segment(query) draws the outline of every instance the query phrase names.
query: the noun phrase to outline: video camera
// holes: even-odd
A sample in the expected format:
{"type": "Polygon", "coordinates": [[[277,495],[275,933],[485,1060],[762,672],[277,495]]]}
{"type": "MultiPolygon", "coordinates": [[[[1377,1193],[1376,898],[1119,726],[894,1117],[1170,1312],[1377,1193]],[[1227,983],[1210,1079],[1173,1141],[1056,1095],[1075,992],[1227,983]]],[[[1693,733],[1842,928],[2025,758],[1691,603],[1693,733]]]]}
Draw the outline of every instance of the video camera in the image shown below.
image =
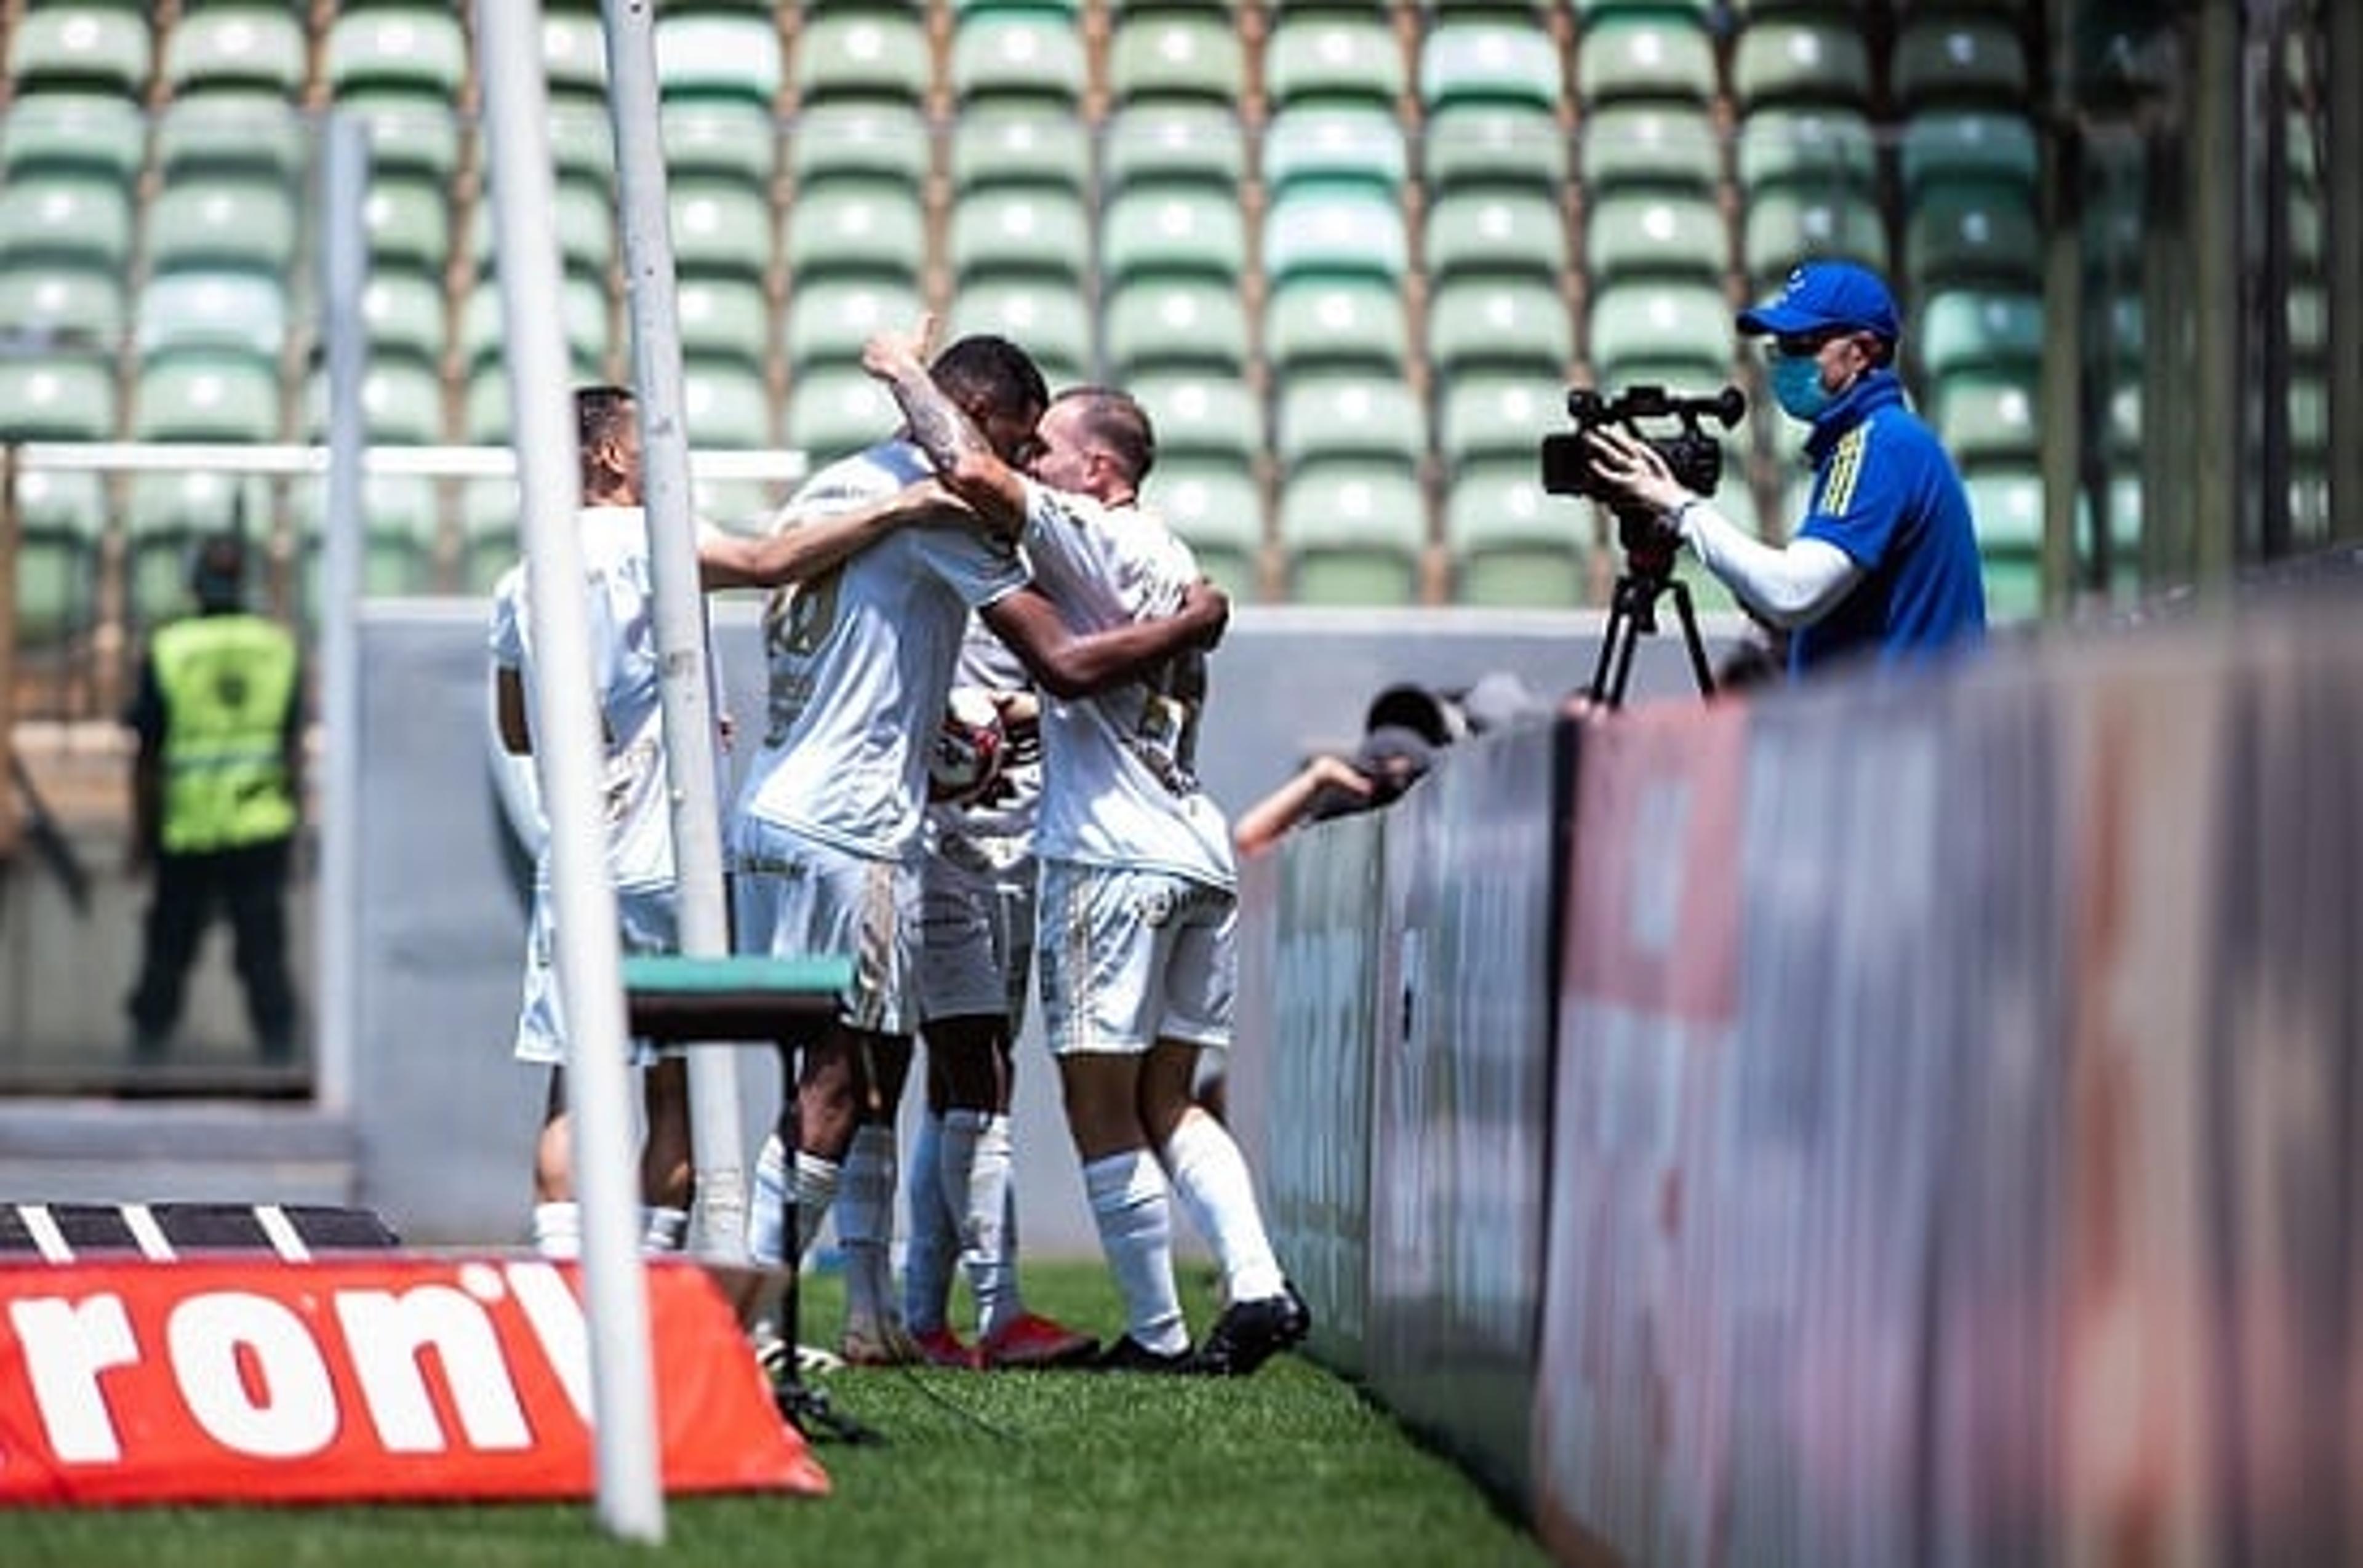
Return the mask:
{"type": "Polygon", "coordinates": [[[1569,389],[1566,406],[1577,429],[1545,437],[1541,448],[1542,484],[1546,493],[1609,501],[1619,521],[1619,539],[1636,571],[1660,576],[1670,571],[1675,543],[1655,515],[1635,512],[1614,503],[1614,491],[1603,480],[1587,438],[1593,429],[1618,424],[1660,455],[1681,484],[1701,495],[1711,495],[1719,485],[1723,465],[1720,441],[1702,428],[1702,419],[1714,418],[1728,429],[1746,413],[1746,395],[1729,384],[1713,395],[1674,395],[1659,384],[1636,385],[1613,397],[1587,386],[1569,389]],[[1670,434],[1651,436],[1639,427],[1644,419],[1675,419],[1680,427],[1670,434]]]}

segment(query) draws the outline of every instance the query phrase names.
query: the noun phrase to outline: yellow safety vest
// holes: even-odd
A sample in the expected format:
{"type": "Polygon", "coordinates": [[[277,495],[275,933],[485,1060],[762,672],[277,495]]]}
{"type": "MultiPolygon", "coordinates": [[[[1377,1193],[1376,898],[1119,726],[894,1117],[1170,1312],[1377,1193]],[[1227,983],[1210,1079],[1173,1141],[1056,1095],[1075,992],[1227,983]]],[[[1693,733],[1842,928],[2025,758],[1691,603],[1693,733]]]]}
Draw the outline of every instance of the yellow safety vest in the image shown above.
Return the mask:
{"type": "Polygon", "coordinates": [[[161,840],[166,852],[205,852],[270,841],[292,835],[298,817],[283,751],[285,728],[298,671],[296,642],[285,628],[258,616],[231,614],[200,617],[174,623],[156,632],[150,651],[165,711],[161,840]]]}

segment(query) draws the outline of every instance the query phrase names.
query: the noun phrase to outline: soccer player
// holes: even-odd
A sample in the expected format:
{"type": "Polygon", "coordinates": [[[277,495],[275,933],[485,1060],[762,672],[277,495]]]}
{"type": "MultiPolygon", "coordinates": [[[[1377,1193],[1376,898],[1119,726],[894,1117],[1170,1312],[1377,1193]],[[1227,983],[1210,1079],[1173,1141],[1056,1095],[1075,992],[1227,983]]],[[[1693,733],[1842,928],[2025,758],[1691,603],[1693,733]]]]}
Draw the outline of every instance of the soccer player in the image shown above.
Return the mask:
{"type": "MultiPolygon", "coordinates": [[[[1059,1061],[1071,1129],[1102,1244],[1127,1310],[1126,1332],[1101,1359],[1108,1369],[1246,1374],[1306,1335],[1311,1315],[1275,1260],[1243,1158],[1224,1127],[1195,1104],[1191,1092],[1202,1051],[1228,1047],[1236,976],[1236,884],[1227,824],[1190,772],[1204,691],[1204,658],[1187,655],[1083,699],[1055,692],[1044,710],[1046,775],[1036,844],[1042,862],[1038,937],[1047,1034],[1059,1061]],[[1222,1264],[1227,1307],[1193,1354],[1172,1273],[1168,1180],[1222,1264]]],[[[1062,392],[1042,417],[1031,480],[992,446],[922,370],[917,352],[918,337],[882,331],[865,347],[864,365],[892,388],[918,443],[943,481],[995,525],[1018,528],[1037,581],[1078,629],[1115,626],[1167,612],[1200,579],[1193,556],[1137,497],[1155,454],[1148,418],[1127,395],[1096,387],[1062,392]]]]}

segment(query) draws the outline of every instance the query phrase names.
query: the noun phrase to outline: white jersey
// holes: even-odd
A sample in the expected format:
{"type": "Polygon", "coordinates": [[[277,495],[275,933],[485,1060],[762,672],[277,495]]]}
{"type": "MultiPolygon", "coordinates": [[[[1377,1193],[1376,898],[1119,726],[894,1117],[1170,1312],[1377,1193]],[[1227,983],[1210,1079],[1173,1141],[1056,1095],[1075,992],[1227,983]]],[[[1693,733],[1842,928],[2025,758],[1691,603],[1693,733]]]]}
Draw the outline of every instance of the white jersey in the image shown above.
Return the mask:
{"type": "MultiPolygon", "coordinates": [[[[905,526],[893,530],[836,568],[782,595],[764,618],[770,680],[766,729],[738,797],[738,811],[858,856],[900,859],[915,847],[926,801],[927,749],[942,718],[968,615],[1026,584],[1026,572],[1012,547],[963,526],[905,526]]],[[[782,518],[838,513],[886,497],[933,473],[919,448],[899,439],[874,447],[821,470],[789,502],[782,518]]]]}
{"type": "MultiPolygon", "coordinates": [[[[640,507],[586,507],[578,513],[577,536],[584,573],[593,679],[604,731],[605,823],[608,867],[616,887],[627,891],[670,886],[675,875],[646,517],[640,507]]],[[[491,657],[498,666],[517,671],[523,681],[532,734],[541,733],[523,563],[505,572],[494,590],[490,640],[491,657]]],[[[537,871],[544,884],[549,876],[546,843],[537,871]]]]}
{"type": "MultiPolygon", "coordinates": [[[[1203,695],[1203,659],[1193,654],[1175,661],[1150,678],[1121,684],[1077,701],[1045,700],[1046,776],[1035,842],[1043,859],[1123,869],[1165,871],[1228,890],[1236,883],[1230,832],[1218,806],[1200,788],[1191,769],[1203,695]]],[[[1059,607],[1071,630],[1087,634],[1174,612],[1200,573],[1192,551],[1152,513],[1136,506],[1105,509],[1089,498],[1029,483],[1024,544],[1037,584],[1059,607]]]]}

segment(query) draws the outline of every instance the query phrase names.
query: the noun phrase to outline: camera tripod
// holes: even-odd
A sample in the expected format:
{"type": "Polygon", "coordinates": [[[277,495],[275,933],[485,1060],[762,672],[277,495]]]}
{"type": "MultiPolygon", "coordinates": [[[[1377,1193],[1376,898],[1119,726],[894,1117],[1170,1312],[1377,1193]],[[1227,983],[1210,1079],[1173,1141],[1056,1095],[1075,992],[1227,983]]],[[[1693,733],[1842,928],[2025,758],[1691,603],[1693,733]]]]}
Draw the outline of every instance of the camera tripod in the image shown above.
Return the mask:
{"type": "Polygon", "coordinates": [[[1639,635],[1657,631],[1656,600],[1670,590],[1698,691],[1703,698],[1714,695],[1714,685],[1688,584],[1670,576],[1670,555],[1663,561],[1639,562],[1627,553],[1631,568],[1619,575],[1613,589],[1611,609],[1588,695],[1593,703],[1612,709],[1622,706],[1639,635]]]}

